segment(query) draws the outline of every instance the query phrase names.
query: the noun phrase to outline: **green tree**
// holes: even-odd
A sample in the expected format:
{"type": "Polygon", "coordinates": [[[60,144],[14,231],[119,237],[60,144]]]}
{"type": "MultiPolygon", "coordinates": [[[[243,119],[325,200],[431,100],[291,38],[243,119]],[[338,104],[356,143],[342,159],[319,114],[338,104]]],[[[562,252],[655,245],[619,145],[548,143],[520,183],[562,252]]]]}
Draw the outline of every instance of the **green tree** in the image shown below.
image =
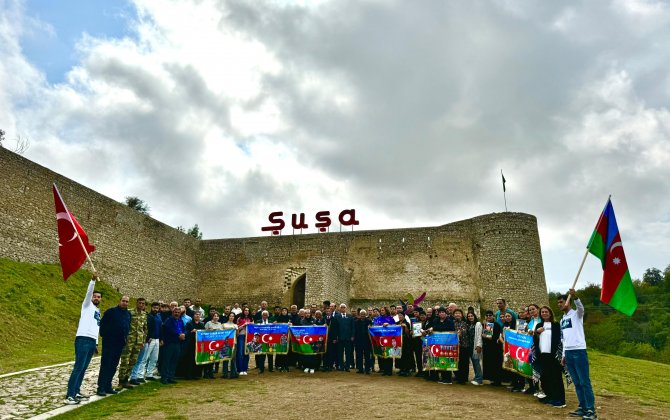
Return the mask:
{"type": "Polygon", "coordinates": [[[141,199],[135,196],[128,196],[124,199],[127,206],[135,210],[148,216],[149,214],[149,205],[141,199]]]}
{"type": "Polygon", "coordinates": [[[649,285],[653,286],[657,286],[663,282],[663,274],[659,269],[655,268],[648,268],[643,275],[643,282],[649,285]]]}
{"type": "Polygon", "coordinates": [[[202,239],[203,235],[202,231],[199,228],[198,224],[195,224],[194,226],[188,229],[183,228],[185,227],[179,226],[178,225],[177,230],[188,235],[192,236],[197,239],[200,240],[202,239]]]}
{"type": "Polygon", "coordinates": [[[5,134],[6,134],[4,130],[0,129],[0,147],[4,147],[3,146],[2,144],[5,139],[5,134]]]}

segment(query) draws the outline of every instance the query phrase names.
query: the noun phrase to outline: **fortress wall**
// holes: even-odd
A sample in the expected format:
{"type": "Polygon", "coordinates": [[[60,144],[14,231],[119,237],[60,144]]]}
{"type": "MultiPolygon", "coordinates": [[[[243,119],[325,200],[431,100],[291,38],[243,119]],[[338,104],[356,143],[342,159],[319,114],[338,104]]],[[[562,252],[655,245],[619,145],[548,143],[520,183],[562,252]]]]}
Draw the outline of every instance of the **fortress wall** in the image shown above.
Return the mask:
{"type": "MultiPolygon", "coordinates": [[[[52,185],[55,181],[69,209],[87,233],[92,244],[97,247],[91,258],[102,278],[123,293],[136,297],[142,295],[149,299],[166,299],[184,296],[196,284],[195,267],[195,257],[198,247],[197,240],[153,219],[3,148],[0,148],[0,251],[0,257],[38,263],[58,263],[58,243],[52,185]]],[[[89,268],[86,262],[84,268],[89,268]]]]}
{"type": "Polygon", "coordinates": [[[492,308],[498,295],[506,298],[515,309],[522,303],[547,303],[546,287],[536,217],[521,213],[496,213],[435,227],[211,240],[199,241],[168,226],[9,151],[0,149],[0,257],[32,262],[57,263],[57,239],[53,199],[51,190],[53,181],[57,183],[66,202],[97,248],[92,257],[102,277],[122,292],[135,296],[142,295],[150,299],[170,299],[200,296],[204,302],[218,305],[247,302],[254,305],[264,299],[271,304],[291,304],[297,279],[306,274],[305,304],[319,303],[327,299],[360,307],[396,303],[410,293],[416,297],[427,291],[426,305],[453,301],[463,307],[492,308]]]}

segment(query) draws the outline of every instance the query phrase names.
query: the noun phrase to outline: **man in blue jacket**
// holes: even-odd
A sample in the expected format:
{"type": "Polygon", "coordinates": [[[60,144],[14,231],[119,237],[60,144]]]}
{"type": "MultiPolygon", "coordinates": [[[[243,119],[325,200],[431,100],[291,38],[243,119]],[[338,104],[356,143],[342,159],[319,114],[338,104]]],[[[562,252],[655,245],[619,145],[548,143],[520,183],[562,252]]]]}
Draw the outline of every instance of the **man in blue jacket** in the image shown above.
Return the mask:
{"type": "Polygon", "coordinates": [[[102,351],[101,364],[99,373],[97,395],[103,396],[118,393],[112,387],[112,379],[115,374],[120,360],[121,354],[126,342],[130,327],[131,315],[127,309],[129,301],[129,296],[123,296],[117,306],[109,309],[105,312],[100,322],[100,335],[102,338],[102,351]]]}

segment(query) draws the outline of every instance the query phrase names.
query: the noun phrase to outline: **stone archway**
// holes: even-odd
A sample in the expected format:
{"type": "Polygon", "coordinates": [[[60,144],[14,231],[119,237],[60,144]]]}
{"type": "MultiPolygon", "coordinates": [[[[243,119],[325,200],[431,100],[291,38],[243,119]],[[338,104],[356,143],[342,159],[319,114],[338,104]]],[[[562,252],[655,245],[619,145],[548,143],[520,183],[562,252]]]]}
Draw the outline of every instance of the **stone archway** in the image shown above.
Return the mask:
{"type": "Polygon", "coordinates": [[[303,308],[305,304],[306,280],[306,274],[303,274],[296,279],[291,288],[291,305],[297,305],[298,308],[303,308]]]}

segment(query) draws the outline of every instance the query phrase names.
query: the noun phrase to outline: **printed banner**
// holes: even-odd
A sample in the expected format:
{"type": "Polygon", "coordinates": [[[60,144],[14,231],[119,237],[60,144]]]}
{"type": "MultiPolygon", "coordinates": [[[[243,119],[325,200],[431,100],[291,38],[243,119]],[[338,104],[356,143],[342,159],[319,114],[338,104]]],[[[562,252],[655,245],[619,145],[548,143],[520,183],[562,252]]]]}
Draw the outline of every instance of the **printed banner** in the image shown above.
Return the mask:
{"type": "Polygon", "coordinates": [[[288,354],[288,324],[247,324],[247,330],[245,348],[245,354],[288,354]]]}
{"type": "Polygon", "coordinates": [[[373,326],[369,327],[369,333],[372,344],[373,355],[384,358],[400,358],[402,354],[402,326],[398,325],[390,325],[388,326],[373,326]]]}
{"type": "Polygon", "coordinates": [[[420,321],[416,321],[412,323],[412,336],[415,337],[421,337],[422,335],[422,325],[420,321]]]}
{"type": "Polygon", "coordinates": [[[494,323],[485,322],[487,323],[483,323],[483,332],[482,334],[483,338],[492,339],[494,327],[494,323]]]}
{"type": "Polygon", "coordinates": [[[459,358],[459,341],[457,332],[437,332],[423,337],[423,344],[422,351],[424,370],[450,371],[457,371],[459,358]]]}
{"type": "Polygon", "coordinates": [[[291,345],[292,351],[298,354],[308,355],[321,354],[326,352],[326,347],[328,328],[326,325],[306,325],[304,326],[290,326],[289,328],[291,335],[291,345]]]}
{"type": "Polygon", "coordinates": [[[204,364],[215,363],[221,360],[230,360],[234,355],[234,348],[236,341],[236,330],[232,329],[227,329],[223,330],[196,330],[196,342],[195,363],[199,365],[204,364]]]}
{"type": "Polygon", "coordinates": [[[504,353],[503,368],[517,373],[528,378],[532,378],[531,354],[532,336],[506,328],[504,330],[504,353]]]}

